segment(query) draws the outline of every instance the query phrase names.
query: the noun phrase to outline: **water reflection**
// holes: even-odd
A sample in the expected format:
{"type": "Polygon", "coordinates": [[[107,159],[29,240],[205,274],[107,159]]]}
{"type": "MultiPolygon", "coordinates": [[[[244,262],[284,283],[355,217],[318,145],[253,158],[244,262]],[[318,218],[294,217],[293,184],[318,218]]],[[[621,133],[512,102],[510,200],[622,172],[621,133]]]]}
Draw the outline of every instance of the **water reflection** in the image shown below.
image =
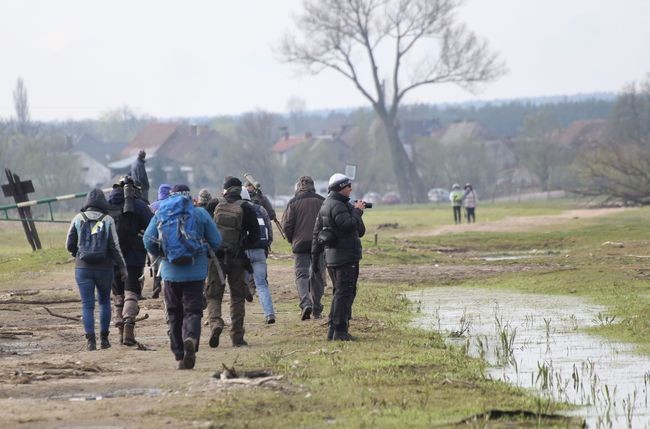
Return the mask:
{"type": "Polygon", "coordinates": [[[414,322],[419,327],[441,331],[449,341],[467,349],[470,355],[485,359],[489,365],[489,374],[492,378],[506,381],[523,387],[538,389],[544,396],[585,406],[575,413],[585,417],[589,427],[650,427],[650,410],[648,406],[648,390],[650,382],[650,358],[637,354],[630,344],[610,341],[601,337],[580,332],[587,327],[619,322],[604,307],[590,304],[579,298],[571,297],[527,294],[471,288],[444,287],[406,294],[421,312],[414,322]]]}

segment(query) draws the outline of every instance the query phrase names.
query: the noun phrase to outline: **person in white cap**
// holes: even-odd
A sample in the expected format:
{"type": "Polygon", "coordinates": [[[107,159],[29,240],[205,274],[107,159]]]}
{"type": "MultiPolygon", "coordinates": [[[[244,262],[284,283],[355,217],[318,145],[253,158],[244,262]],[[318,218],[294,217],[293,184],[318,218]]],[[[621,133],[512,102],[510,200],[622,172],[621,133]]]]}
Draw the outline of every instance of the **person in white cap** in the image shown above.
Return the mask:
{"type": "Polygon", "coordinates": [[[352,307],[356,295],[359,270],[359,262],[362,257],[361,237],[365,234],[365,227],[362,217],[366,204],[360,200],[351,203],[352,182],[350,178],[342,174],[338,173],[331,176],[329,180],[329,193],[317,216],[313,232],[312,249],[313,269],[317,271],[321,268],[317,264],[320,253],[325,252],[326,265],[334,284],[334,294],[332,300],[327,338],[333,340],[350,341],[354,339],[349,333],[349,321],[351,317],[352,307]]]}

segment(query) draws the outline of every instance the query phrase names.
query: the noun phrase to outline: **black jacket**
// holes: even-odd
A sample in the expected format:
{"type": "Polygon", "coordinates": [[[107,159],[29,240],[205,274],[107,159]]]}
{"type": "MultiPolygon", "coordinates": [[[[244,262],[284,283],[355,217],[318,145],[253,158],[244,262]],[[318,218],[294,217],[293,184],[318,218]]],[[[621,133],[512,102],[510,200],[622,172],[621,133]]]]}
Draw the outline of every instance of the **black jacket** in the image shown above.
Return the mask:
{"type": "Polygon", "coordinates": [[[144,231],[146,230],[153,215],[148,205],[142,199],[136,198],[133,200],[135,213],[122,213],[125,200],[123,188],[114,188],[109,196],[108,202],[111,204],[113,213],[117,224],[121,249],[127,266],[141,267],[145,266],[147,253],[144,246],[143,239],[144,231]],[[120,213],[119,216],[114,213],[120,213]]]}
{"type": "Polygon", "coordinates": [[[324,198],[318,194],[312,191],[304,191],[299,193],[287,203],[287,207],[282,216],[282,226],[287,239],[292,245],[292,253],[310,253],[312,246],[312,237],[317,216],[320,209],[323,204],[324,198]]]}
{"type": "Polygon", "coordinates": [[[353,207],[348,198],[336,192],[331,192],[325,200],[317,216],[313,232],[312,245],[312,255],[320,252],[317,240],[319,232],[325,228],[329,228],[336,234],[336,243],[332,246],[325,246],[325,259],[328,267],[335,267],[360,261],[362,257],[362,247],[360,238],[365,234],[365,226],[362,219],[362,210],[353,207]]]}

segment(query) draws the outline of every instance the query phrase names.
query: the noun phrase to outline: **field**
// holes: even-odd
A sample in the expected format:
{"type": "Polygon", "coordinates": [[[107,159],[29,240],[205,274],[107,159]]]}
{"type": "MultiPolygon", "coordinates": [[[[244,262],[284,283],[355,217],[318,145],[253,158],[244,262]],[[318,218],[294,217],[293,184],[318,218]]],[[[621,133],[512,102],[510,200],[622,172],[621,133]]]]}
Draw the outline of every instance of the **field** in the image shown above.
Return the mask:
{"type": "MultiPolygon", "coordinates": [[[[450,225],[452,211],[445,206],[375,207],[364,215],[367,226],[359,287],[350,330],[359,340],[349,343],[327,342],[324,320],[300,321],[289,244],[276,242],[269,263],[269,277],[278,323],[265,326],[259,301],[247,304],[246,337],[250,347],[232,349],[226,335],[218,349],[210,349],[203,337],[194,371],[178,371],[168,347],[162,300],[147,299],[141,302],[141,313],[150,316],[136,326],[136,334],[144,350],[120,346],[112,333],[112,349],[87,353],[80,322],[50,315],[46,310],[73,318],[81,314],[72,261],[63,248],[67,225],[38,225],[45,250],[31,253],[18,223],[0,222],[0,396],[3,427],[169,427],[232,428],[489,427],[580,427],[582,419],[558,414],[572,406],[485,376],[487,362],[469,356],[463,348],[449,345],[442,334],[412,325],[419,309],[403,293],[447,286],[577,297],[604,306],[603,323],[589,329],[589,333],[633,343],[638,353],[650,354],[650,267],[650,208],[590,209],[573,201],[483,205],[477,209],[477,225],[450,225]],[[264,369],[273,374],[268,379],[223,381],[213,376],[227,366],[240,372],[264,369]]],[[[151,280],[147,277],[145,296],[151,295],[151,280]]],[[[332,293],[329,286],[325,298],[326,310],[332,293]]]]}

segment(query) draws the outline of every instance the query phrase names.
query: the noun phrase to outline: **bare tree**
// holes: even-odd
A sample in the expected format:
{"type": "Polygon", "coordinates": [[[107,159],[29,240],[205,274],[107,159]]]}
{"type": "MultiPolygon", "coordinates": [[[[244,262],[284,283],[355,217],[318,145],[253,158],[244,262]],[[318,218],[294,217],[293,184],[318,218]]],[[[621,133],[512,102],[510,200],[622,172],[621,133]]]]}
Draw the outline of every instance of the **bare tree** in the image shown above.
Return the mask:
{"type": "Polygon", "coordinates": [[[29,104],[27,94],[27,90],[21,77],[19,77],[13,92],[14,105],[16,116],[16,121],[19,132],[25,132],[30,120],[29,104]]]}
{"type": "Polygon", "coordinates": [[[294,19],[301,36],[288,32],[277,49],[282,61],[304,66],[307,71],[316,74],[326,69],[334,70],[349,79],[360,93],[369,101],[385,128],[394,170],[403,201],[426,201],[426,192],[413,160],[409,158],[399,136],[397,122],[400,105],[410,92],[426,85],[453,83],[470,90],[475,89],[478,83],[494,80],[505,72],[505,67],[489,49],[487,44],[457,22],[456,11],[463,0],[303,0],[303,12],[294,19]]]}
{"type": "Polygon", "coordinates": [[[278,119],[275,115],[264,111],[257,111],[242,115],[237,124],[232,142],[224,149],[223,159],[228,168],[224,173],[238,176],[248,172],[252,174],[261,184],[265,193],[269,195],[275,195],[275,186],[276,160],[271,149],[274,142],[278,119]]]}
{"type": "Polygon", "coordinates": [[[594,196],[603,196],[612,201],[619,201],[625,204],[650,204],[650,74],[639,86],[632,83],[618,98],[608,132],[595,145],[592,149],[580,157],[580,174],[581,182],[578,188],[580,194],[594,196]]]}

